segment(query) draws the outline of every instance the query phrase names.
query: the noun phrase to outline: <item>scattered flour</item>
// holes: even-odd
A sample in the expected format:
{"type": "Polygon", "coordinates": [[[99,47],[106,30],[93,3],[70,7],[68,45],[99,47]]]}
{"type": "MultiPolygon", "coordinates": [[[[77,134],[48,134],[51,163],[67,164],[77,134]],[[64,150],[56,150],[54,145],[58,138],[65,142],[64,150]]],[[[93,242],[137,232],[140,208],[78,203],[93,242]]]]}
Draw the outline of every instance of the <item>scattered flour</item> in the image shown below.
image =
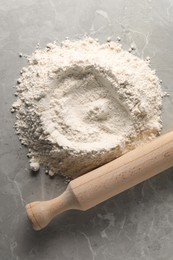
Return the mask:
{"type": "Polygon", "coordinates": [[[31,168],[35,171],[39,169],[39,164],[44,165],[51,176],[58,173],[74,178],[104,164],[143,143],[152,139],[160,134],[161,126],[161,119],[162,95],[159,79],[156,77],[155,72],[150,69],[148,60],[144,61],[133,55],[127,51],[122,50],[121,44],[109,41],[104,44],[100,44],[91,38],[88,38],[83,40],[75,41],[66,40],[59,45],[52,43],[48,44],[46,48],[42,50],[37,50],[28,58],[29,66],[22,69],[21,76],[18,80],[16,96],[18,96],[17,100],[12,107],[12,112],[16,110],[16,119],[15,128],[21,142],[29,148],[29,153],[28,155],[31,159],[31,168]]]}

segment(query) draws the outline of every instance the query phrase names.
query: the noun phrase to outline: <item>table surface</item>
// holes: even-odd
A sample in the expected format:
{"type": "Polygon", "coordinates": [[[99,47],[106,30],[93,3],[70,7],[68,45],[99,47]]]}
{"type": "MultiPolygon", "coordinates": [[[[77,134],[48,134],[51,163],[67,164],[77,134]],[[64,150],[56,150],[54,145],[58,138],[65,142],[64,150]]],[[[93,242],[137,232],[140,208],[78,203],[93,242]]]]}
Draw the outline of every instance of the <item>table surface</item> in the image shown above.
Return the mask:
{"type": "Polygon", "coordinates": [[[163,89],[171,95],[164,98],[163,119],[163,133],[173,129],[173,0],[148,1],[140,0],[72,0],[28,0],[0,0],[0,146],[0,201],[1,205],[0,216],[0,259],[7,260],[49,260],[59,259],[64,260],[105,260],[173,260],[173,170],[171,169],[109,200],[86,212],[71,211],[59,216],[45,229],[39,232],[35,232],[28,221],[25,210],[25,204],[31,201],[50,199],[62,193],[66,186],[64,179],[58,176],[52,180],[42,172],[32,175],[28,167],[27,149],[21,146],[15,133],[13,127],[16,117],[10,113],[10,107],[14,100],[15,85],[21,69],[26,63],[25,59],[20,59],[17,53],[32,54],[38,41],[43,48],[46,43],[56,40],[61,41],[67,36],[71,39],[79,39],[87,34],[104,42],[110,35],[114,41],[120,35],[124,49],[128,49],[132,43],[137,47],[136,55],[143,58],[150,55],[152,63],[152,68],[156,69],[157,74],[163,81],[163,89]]]}

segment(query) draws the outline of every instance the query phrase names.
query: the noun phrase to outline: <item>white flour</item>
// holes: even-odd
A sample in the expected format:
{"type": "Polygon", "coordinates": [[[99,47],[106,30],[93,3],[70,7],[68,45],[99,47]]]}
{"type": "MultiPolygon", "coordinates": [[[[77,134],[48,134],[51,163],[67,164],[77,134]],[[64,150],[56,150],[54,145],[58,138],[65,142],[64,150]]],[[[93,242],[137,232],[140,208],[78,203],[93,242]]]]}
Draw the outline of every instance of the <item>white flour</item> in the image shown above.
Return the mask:
{"type": "Polygon", "coordinates": [[[49,170],[49,174],[59,173],[67,176],[76,177],[119,156],[142,143],[152,139],[160,133],[161,127],[161,119],[162,95],[159,80],[149,66],[149,61],[144,61],[122,49],[120,43],[110,42],[102,45],[90,38],[74,42],[67,40],[59,46],[55,44],[48,44],[45,50],[36,50],[34,54],[29,58],[29,66],[22,70],[20,79],[18,80],[17,91],[18,99],[13,105],[17,119],[15,124],[16,130],[22,143],[28,146],[31,159],[31,168],[36,171],[39,169],[39,164],[43,165],[49,170]]]}

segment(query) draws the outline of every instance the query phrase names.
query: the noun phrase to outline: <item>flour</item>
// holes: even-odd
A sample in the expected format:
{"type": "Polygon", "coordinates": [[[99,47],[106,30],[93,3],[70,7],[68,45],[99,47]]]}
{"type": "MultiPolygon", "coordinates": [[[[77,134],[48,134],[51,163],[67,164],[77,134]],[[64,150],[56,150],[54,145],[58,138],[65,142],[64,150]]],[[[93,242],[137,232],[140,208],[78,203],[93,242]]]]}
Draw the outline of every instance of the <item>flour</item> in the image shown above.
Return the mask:
{"type": "Polygon", "coordinates": [[[16,119],[15,128],[21,142],[30,149],[28,155],[31,159],[31,168],[35,170],[39,170],[39,164],[43,165],[49,171],[51,175],[58,173],[74,178],[110,161],[141,144],[150,140],[160,134],[161,126],[161,120],[162,94],[159,80],[149,66],[149,60],[144,61],[122,49],[120,44],[109,41],[105,44],[101,44],[90,38],[77,41],[66,40],[59,45],[55,43],[48,44],[46,48],[42,50],[37,50],[28,58],[29,66],[22,69],[21,76],[18,81],[17,90],[17,100],[13,105],[12,109],[16,111],[16,119]]]}

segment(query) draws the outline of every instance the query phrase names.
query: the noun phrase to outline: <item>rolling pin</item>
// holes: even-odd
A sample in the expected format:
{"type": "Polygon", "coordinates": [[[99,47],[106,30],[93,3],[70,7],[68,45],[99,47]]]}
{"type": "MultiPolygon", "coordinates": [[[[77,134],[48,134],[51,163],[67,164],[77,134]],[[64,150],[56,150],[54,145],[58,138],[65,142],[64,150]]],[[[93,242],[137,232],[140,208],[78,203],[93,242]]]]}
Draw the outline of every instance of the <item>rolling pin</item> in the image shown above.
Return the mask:
{"type": "Polygon", "coordinates": [[[26,205],[26,210],[29,218],[35,230],[40,230],[46,226],[57,215],[67,210],[74,209],[85,211],[110,198],[134,186],[169,168],[173,165],[173,131],[170,132],[159,137],[149,143],[143,145],[102,166],[80,177],[71,181],[62,195],[54,199],[46,201],[36,201],[26,205]]]}

